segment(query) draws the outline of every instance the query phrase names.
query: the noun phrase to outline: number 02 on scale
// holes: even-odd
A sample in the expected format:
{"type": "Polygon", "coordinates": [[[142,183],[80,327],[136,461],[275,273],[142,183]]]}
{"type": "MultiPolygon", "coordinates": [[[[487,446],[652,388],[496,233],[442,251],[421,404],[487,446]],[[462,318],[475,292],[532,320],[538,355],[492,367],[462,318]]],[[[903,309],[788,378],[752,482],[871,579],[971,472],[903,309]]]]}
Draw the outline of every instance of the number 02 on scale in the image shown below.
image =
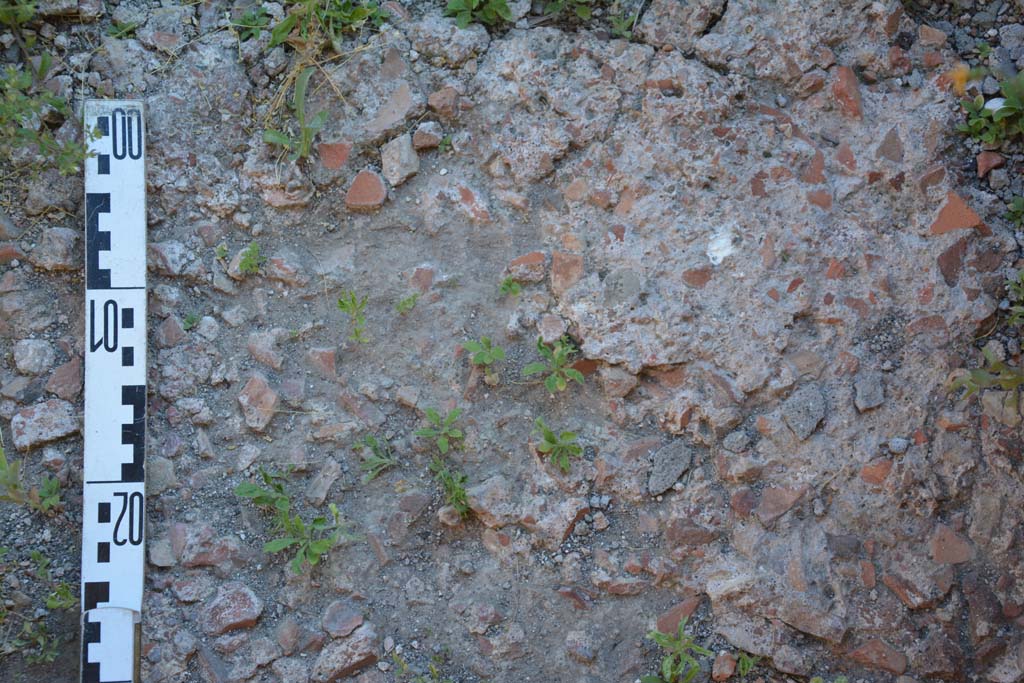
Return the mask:
{"type": "Polygon", "coordinates": [[[146,261],[145,130],[142,102],[88,100],[84,107],[84,129],[96,131],[85,166],[85,204],[86,228],[84,473],[81,594],[82,614],[81,682],[86,683],[138,683],[144,560],[146,413],[146,261]]]}

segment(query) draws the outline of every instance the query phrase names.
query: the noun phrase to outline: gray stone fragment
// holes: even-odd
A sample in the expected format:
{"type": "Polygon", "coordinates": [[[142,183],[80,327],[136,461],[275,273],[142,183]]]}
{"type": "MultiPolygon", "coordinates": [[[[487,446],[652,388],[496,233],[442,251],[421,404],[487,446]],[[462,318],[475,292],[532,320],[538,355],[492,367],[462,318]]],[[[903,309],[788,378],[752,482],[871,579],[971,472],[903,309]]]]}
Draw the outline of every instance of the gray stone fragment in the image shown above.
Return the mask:
{"type": "Polygon", "coordinates": [[[888,447],[890,452],[898,455],[903,454],[909,449],[909,440],[903,437],[891,437],[888,443],[888,447]]]}
{"type": "Polygon", "coordinates": [[[794,392],[785,402],[782,407],[783,418],[789,427],[800,440],[805,440],[812,434],[824,418],[826,407],[825,397],[816,385],[806,385],[794,392]]]}
{"type": "Polygon", "coordinates": [[[47,341],[38,339],[25,339],[16,343],[14,349],[14,356],[15,364],[19,372],[28,375],[37,375],[49,369],[55,361],[55,353],[52,347],[47,341]]]}
{"type": "Polygon", "coordinates": [[[381,153],[383,175],[392,187],[396,187],[400,185],[419,171],[420,163],[419,158],[413,146],[411,135],[407,133],[395,138],[383,146],[381,153]]]}
{"type": "Polygon", "coordinates": [[[726,436],[723,440],[723,447],[727,450],[734,453],[741,453],[750,445],[751,439],[748,433],[741,429],[737,429],[726,436]]]}
{"type": "Polygon", "coordinates": [[[27,450],[35,446],[59,439],[79,431],[79,420],[70,403],[57,399],[52,399],[19,411],[11,420],[11,429],[15,447],[20,450],[27,450]]]}
{"type": "Polygon", "coordinates": [[[682,442],[674,442],[664,446],[654,453],[648,484],[648,492],[652,495],[656,496],[671,488],[682,475],[688,470],[691,465],[693,457],[692,450],[682,442]]]}
{"type": "Polygon", "coordinates": [[[168,459],[158,456],[151,455],[147,457],[146,468],[146,494],[154,496],[158,495],[177,486],[178,484],[173,463],[168,459]]]}
{"type": "Polygon", "coordinates": [[[868,373],[859,378],[855,383],[855,406],[859,412],[863,412],[879,406],[884,402],[884,385],[881,375],[874,373],[868,373]]]}
{"type": "Polygon", "coordinates": [[[81,266],[80,259],[74,254],[74,248],[79,234],[71,229],[60,227],[54,227],[43,232],[38,243],[29,255],[29,259],[35,266],[50,271],[74,269],[81,266]]]}

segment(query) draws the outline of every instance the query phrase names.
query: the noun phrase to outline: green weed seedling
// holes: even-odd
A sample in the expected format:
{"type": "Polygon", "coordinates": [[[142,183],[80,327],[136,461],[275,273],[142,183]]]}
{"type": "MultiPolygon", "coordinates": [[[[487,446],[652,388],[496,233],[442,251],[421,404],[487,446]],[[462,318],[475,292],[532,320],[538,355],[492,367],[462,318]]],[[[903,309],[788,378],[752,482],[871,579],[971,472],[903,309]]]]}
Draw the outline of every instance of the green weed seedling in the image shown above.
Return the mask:
{"type": "Polygon", "coordinates": [[[461,409],[456,408],[442,418],[436,409],[427,408],[425,412],[427,419],[433,426],[419,429],[414,432],[415,436],[433,439],[438,449],[442,455],[447,454],[450,448],[456,446],[455,441],[463,439],[463,434],[461,430],[452,426],[461,414],[461,409]]]}
{"type": "Polygon", "coordinates": [[[502,295],[516,297],[520,295],[522,291],[522,285],[511,277],[507,277],[500,283],[500,291],[502,295]]]}
{"type": "Polygon", "coordinates": [[[217,259],[222,261],[227,259],[228,253],[228,248],[226,243],[222,242],[215,246],[215,256],[217,259]]]}
{"type": "MultiPolygon", "coordinates": [[[[810,679],[809,683],[827,683],[826,679],[820,676],[815,676],[810,679]]],[[[832,683],[848,683],[848,678],[845,676],[839,676],[833,679],[832,683]]]]}
{"type": "Polygon", "coordinates": [[[200,318],[197,314],[193,313],[188,313],[184,318],[182,322],[182,329],[187,332],[195,328],[199,322],[200,318]]]}
{"type": "Polygon", "coordinates": [[[633,29],[639,16],[637,12],[631,15],[613,14],[609,16],[611,27],[611,33],[613,37],[623,38],[628,41],[632,39],[633,35],[633,29]]]}
{"type": "Polygon", "coordinates": [[[1010,310],[1010,315],[1008,321],[1011,325],[1020,326],[1024,326],[1024,269],[1016,273],[1014,277],[1008,278],[1006,285],[1009,299],[1011,303],[1010,310]]]}
{"type": "Polygon", "coordinates": [[[1024,370],[1007,364],[996,357],[988,348],[982,350],[986,362],[985,367],[971,370],[963,370],[959,376],[954,379],[950,386],[950,391],[956,391],[962,388],[966,390],[963,397],[967,399],[982,389],[994,388],[998,387],[1004,391],[1012,391],[1024,385],[1024,370]]]}
{"type": "Polygon", "coordinates": [[[463,518],[468,514],[470,509],[468,503],[466,488],[467,479],[466,475],[456,470],[451,470],[439,455],[434,457],[428,467],[433,474],[436,481],[441,485],[447,504],[451,505],[463,518]]]}
{"type": "Polygon", "coordinates": [[[0,502],[7,502],[27,506],[31,509],[47,515],[55,513],[62,505],[60,498],[60,482],[54,477],[46,477],[39,488],[34,487],[27,489],[21,484],[21,461],[15,460],[7,461],[2,441],[0,439],[0,502]]]}
{"type": "MultiPolygon", "coordinates": [[[[11,159],[20,149],[35,148],[45,162],[54,166],[63,175],[77,173],[80,166],[89,155],[85,143],[74,141],[59,141],[50,128],[39,123],[47,111],[52,110],[62,116],[67,116],[70,112],[64,99],[50,93],[41,86],[52,64],[52,56],[44,53],[39,59],[38,69],[9,67],[0,70],[0,158],[11,159]]],[[[11,17],[16,11],[8,7],[0,7],[0,18],[6,13],[11,17]]],[[[87,137],[93,138],[95,131],[87,131],[87,137]]],[[[25,5],[15,5],[19,8],[25,5]]]]}
{"type": "Polygon", "coordinates": [[[257,274],[262,266],[267,261],[266,257],[262,256],[260,247],[258,243],[254,241],[242,252],[242,257],[239,262],[238,267],[239,272],[246,275],[257,274]]]}
{"type": "Polygon", "coordinates": [[[113,19],[111,25],[106,31],[107,35],[116,39],[121,39],[134,38],[136,29],[140,26],[135,22],[129,22],[123,23],[113,19]]]}
{"type": "Polygon", "coordinates": [[[737,657],[737,672],[744,682],[746,678],[757,665],[760,660],[760,656],[754,656],[746,652],[740,651],[737,657]]]}
{"type": "Polygon", "coordinates": [[[662,660],[659,675],[648,675],[641,678],[641,683],[690,683],[701,671],[700,664],[695,655],[706,657],[714,655],[711,651],[696,644],[692,636],[685,632],[686,619],[681,620],[675,635],[654,630],[647,634],[648,638],[667,651],[662,660]]]}
{"type": "Polygon", "coordinates": [[[352,289],[342,293],[342,296],[337,303],[338,308],[348,316],[352,325],[352,329],[348,339],[358,343],[367,343],[371,340],[365,336],[365,327],[366,323],[365,310],[368,300],[368,296],[358,297],[352,289]]]}
{"type": "Polygon", "coordinates": [[[541,418],[536,418],[534,433],[541,435],[541,441],[536,447],[539,453],[549,456],[552,463],[558,466],[564,473],[568,473],[571,468],[570,457],[580,458],[584,450],[577,442],[577,434],[570,431],[563,431],[557,434],[546,425],[541,418]]]}
{"type": "Polygon", "coordinates": [[[1020,228],[1024,223],[1024,197],[1017,196],[1013,198],[1008,206],[1008,209],[1005,215],[1006,219],[1014,224],[1015,227],[1020,228]]]}
{"type": "Polygon", "coordinates": [[[251,8],[244,14],[240,18],[238,23],[233,23],[232,27],[238,31],[239,41],[245,42],[251,39],[259,39],[263,30],[267,28],[270,22],[270,16],[262,5],[251,8]]]}
{"type": "Polygon", "coordinates": [[[445,134],[439,142],[438,147],[439,153],[446,154],[450,153],[452,150],[452,136],[449,134],[445,134]]]}
{"type": "Polygon", "coordinates": [[[495,25],[503,21],[512,21],[513,15],[505,0],[449,0],[445,12],[446,16],[454,16],[458,27],[465,30],[471,22],[477,22],[491,26],[495,25]]]}
{"type": "Polygon", "coordinates": [[[363,485],[370,482],[386,470],[398,464],[398,460],[393,454],[390,444],[384,439],[379,440],[372,435],[366,435],[361,441],[356,444],[355,448],[363,452],[360,468],[364,473],[362,480],[363,485]]]}
{"type": "Polygon", "coordinates": [[[326,110],[320,112],[310,120],[307,120],[305,105],[306,94],[309,80],[315,70],[315,67],[308,67],[300,74],[296,80],[294,92],[290,107],[294,112],[299,128],[299,133],[297,137],[290,136],[284,132],[272,129],[265,130],[263,136],[264,142],[282,147],[290,152],[289,159],[293,162],[300,158],[305,158],[309,156],[314,138],[326,123],[328,114],[326,110]]]}
{"type": "Polygon", "coordinates": [[[318,43],[326,40],[340,53],[339,44],[345,31],[356,31],[368,24],[379,29],[389,16],[382,11],[377,3],[368,0],[360,2],[349,0],[293,0],[287,4],[288,14],[272,28],[269,48],[288,42],[294,32],[302,43],[318,43]]]}
{"type": "Polygon", "coordinates": [[[482,368],[488,381],[492,383],[498,380],[492,368],[496,363],[505,359],[505,351],[499,346],[493,345],[489,337],[484,336],[478,341],[471,340],[463,343],[462,348],[472,354],[470,358],[471,363],[482,368]]]}
{"type": "Polygon", "coordinates": [[[1000,82],[1001,102],[997,102],[998,106],[988,106],[982,94],[971,100],[963,100],[962,105],[967,115],[967,121],[958,126],[958,130],[986,144],[999,144],[1006,140],[1012,140],[1024,133],[1024,71],[1000,82]]]}
{"type": "Polygon", "coordinates": [[[565,391],[570,380],[583,384],[584,380],[583,374],[570,366],[570,356],[577,351],[576,347],[569,341],[560,338],[551,348],[544,344],[542,337],[537,339],[537,349],[546,362],[537,362],[531,363],[524,367],[522,371],[523,376],[527,377],[537,374],[548,373],[544,383],[550,393],[565,391]]]}
{"type": "Polygon", "coordinates": [[[275,554],[290,549],[294,553],[290,562],[290,567],[294,574],[301,574],[306,563],[312,568],[319,564],[324,556],[343,539],[354,539],[342,522],[335,503],[329,504],[330,520],[325,516],[317,516],[308,524],[297,514],[292,515],[292,502],[283,485],[284,475],[259,468],[263,486],[245,481],[234,489],[235,496],[250,499],[256,506],[274,513],[274,530],[278,537],[266,542],[263,547],[264,552],[275,554]]]}
{"type": "Polygon", "coordinates": [[[395,304],[395,311],[401,315],[405,315],[413,310],[418,302],[419,294],[415,293],[402,299],[395,304]]]}
{"type": "Polygon", "coordinates": [[[552,0],[545,5],[544,12],[548,16],[560,14],[567,9],[571,10],[580,20],[589,20],[592,15],[592,10],[590,4],[590,0],[552,0]]]}

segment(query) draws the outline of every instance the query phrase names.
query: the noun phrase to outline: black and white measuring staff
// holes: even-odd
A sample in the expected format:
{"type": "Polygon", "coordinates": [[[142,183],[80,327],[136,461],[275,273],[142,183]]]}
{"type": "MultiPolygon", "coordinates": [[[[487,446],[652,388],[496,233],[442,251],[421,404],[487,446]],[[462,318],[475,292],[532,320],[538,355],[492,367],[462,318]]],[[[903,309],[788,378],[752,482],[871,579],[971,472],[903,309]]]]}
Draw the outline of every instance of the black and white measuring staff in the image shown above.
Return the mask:
{"type": "Polygon", "coordinates": [[[98,134],[88,145],[92,155],[85,161],[86,269],[84,468],[81,596],[82,614],[81,683],[140,683],[139,664],[144,560],[145,486],[144,482],[146,395],[146,254],[145,131],[142,102],[88,100],[84,108],[84,129],[98,134]]]}

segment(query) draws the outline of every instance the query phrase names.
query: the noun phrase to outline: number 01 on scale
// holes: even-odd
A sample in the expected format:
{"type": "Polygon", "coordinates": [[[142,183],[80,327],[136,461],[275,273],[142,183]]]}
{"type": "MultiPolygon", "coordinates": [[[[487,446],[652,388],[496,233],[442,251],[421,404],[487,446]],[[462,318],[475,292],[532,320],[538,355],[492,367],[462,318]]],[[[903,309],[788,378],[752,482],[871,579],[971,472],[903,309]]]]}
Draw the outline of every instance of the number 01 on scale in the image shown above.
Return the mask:
{"type": "Polygon", "coordinates": [[[82,612],[81,682],[85,683],[138,683],[144,560],[146,413],[146,261],[145,130],[142,102],[88,100],[84,107],[85,130],[96,130],[85,165],[86,246],[84,471],[81,596],[82,612]]]}

